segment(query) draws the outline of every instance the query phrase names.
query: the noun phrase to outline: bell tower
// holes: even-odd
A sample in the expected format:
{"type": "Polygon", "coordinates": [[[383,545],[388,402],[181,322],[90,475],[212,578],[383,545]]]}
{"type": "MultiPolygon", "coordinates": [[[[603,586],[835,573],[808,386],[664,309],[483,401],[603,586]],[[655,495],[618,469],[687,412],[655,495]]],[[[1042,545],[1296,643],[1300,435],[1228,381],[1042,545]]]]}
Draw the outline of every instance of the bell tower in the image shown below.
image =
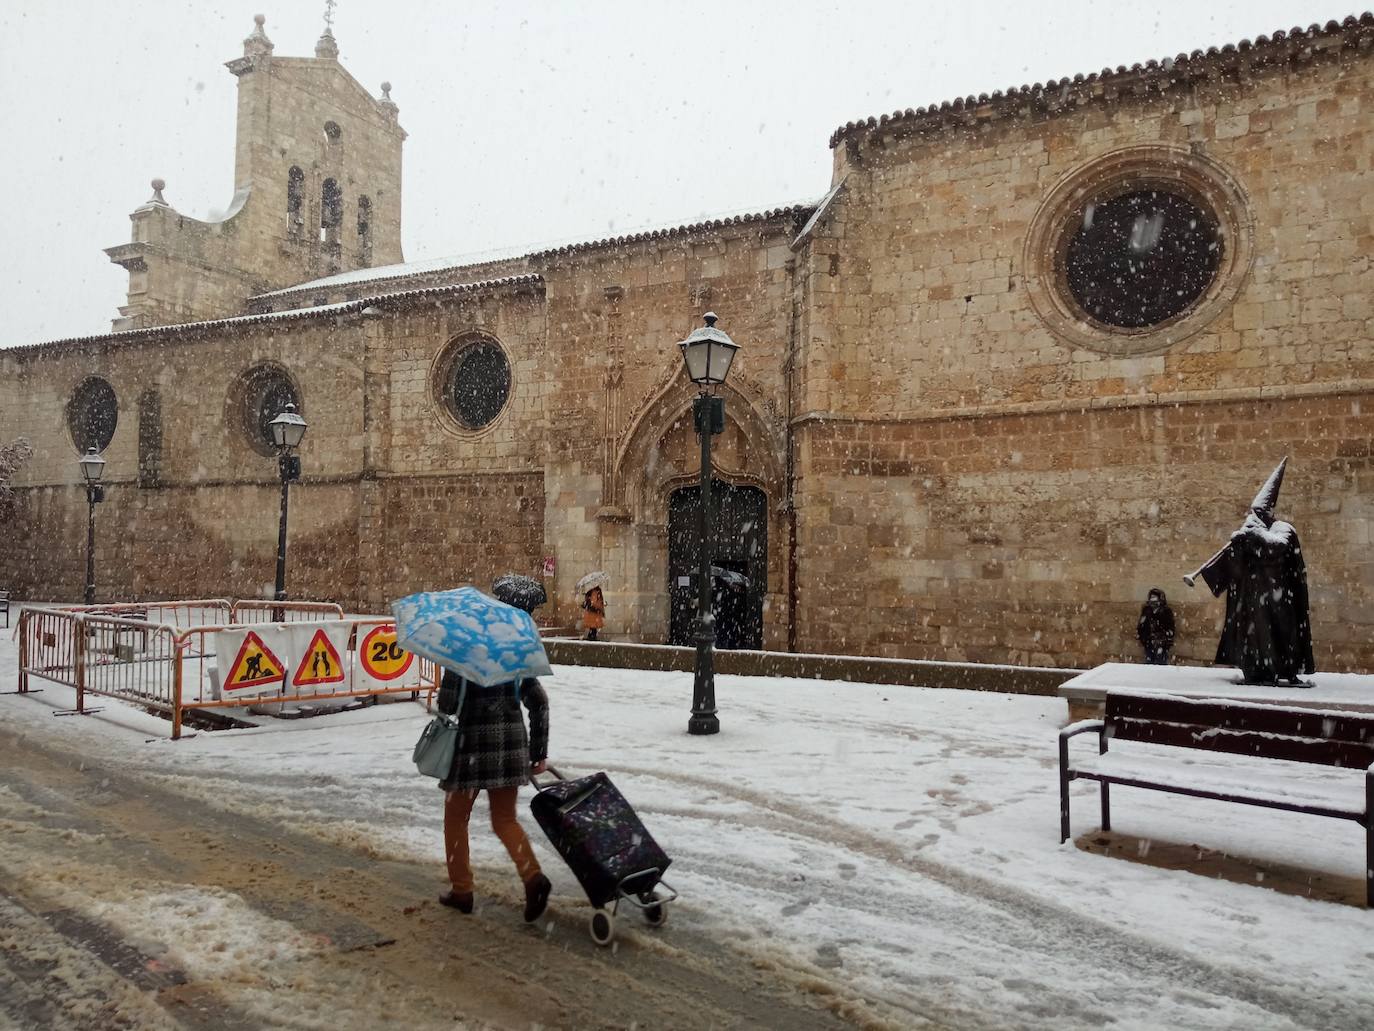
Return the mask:
{"type": "Polygon", "coordinates": [[[402,147],[406,136],[386,82],[377,100],[340,65],[338,44],[328,22],[312,57],[278,57],[266,33],[264,15],[256,15],[254,31],[244,40],[243,55],[225,64],[238,81],[234,195],[226,215],[218,221],[202,221],[179,213],[164,199],[165,182],[154,179],[154,196],[131,214],[132,242],[107,249],[110,259],[130,272],[128,298],[113,326],[117,330],[240,315],[253,295],[334,273],[403,261],[400,241],[402,147]]]}

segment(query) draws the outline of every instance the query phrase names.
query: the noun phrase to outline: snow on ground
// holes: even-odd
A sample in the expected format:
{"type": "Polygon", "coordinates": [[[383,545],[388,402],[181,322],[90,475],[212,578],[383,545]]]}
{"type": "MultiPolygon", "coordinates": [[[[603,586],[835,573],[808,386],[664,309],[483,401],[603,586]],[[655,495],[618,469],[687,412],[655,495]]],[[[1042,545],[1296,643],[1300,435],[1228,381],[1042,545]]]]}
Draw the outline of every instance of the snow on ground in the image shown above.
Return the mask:
{"type": "MultiPolygon", "coordinates": [[[[667,879],[683,894],[665,934],[678,925],[740,951],[762,969],[782,964],[910,1015],[962,1027],[1352,1028],[1374,1026],[1374,912],[1087,853],[1057,840],[1056,732],[1067,716],[1060,699],[766,678],[718,677],[721,735],[704,738],[686,736],[691,675],[558,666],[547,683],[552,707],[551,760],[568,776],[606,769],[675,861],[667,879]]],[[[410,750],[427,717],[418,705],[403,703],[170,742],[167,722],[104,700],[105,711],[87,718],[51,716],[71,695],[47,683],[41,696],[0,696],[4,724],[131,767],[203,802],[247,811],[376,854],[433,860],[436,890],[442,886],[441,795],[410,765],[410,750]]],[[[1113,819],[1118,831],[1355,877],[1363,874],[1363,831],[1352,823],[1116,788],[1113,819]]],[[[135,934],[143,920],[188,926],[235,920],[234,945],[273,929],[214,895],[113,903],[105,918],[135,934]]],[[[515,877],[478,804],[472,837],[479,892],[515,899],[515,877]]],[[[526,813],[524,823],[555,886],[551,919],[584,921],[588,910],[577,884],[526,813]]],[[[1076,834],[1097,825],[1096,787],[1074,786],[1076,834]]],[[[15,644],[0,640],[0,689],[13,689],[15,644]]]]}

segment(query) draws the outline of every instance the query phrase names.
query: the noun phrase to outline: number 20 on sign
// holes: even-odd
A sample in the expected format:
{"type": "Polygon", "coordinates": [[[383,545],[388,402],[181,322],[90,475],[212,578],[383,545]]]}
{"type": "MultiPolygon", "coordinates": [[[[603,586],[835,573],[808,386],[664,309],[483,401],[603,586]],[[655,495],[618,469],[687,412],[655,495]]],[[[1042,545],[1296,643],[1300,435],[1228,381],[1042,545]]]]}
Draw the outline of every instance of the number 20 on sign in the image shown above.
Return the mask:
{"type": "Polygon", "coordinates": [[[359,647],[359,659],[366,673],[377,680],[388,681],[397,679],[407,672],[414,659],[414,655],[398,646],[395,625],[381,625],[374,628],[365,635],[359,647]]]}

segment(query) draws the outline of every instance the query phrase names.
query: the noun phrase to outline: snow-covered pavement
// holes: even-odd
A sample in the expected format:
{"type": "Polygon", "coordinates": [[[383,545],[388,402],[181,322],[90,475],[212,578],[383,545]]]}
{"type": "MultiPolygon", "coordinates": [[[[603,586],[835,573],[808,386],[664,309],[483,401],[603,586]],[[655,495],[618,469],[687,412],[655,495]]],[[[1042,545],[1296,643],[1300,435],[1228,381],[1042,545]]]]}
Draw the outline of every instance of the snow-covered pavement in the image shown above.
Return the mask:
{"type": "MultiPolygon", "coordinates": [[[[675,861],[668,878],[683,896],[662,936],[689,935],[739,953],[742,960],[807,980],[809,989],[852,1000],[855,1012],[898,1026],[1012,1027],[1363,1028],[1374,1026],[1374,912],[1092,854],[1057,842],[1056,731],[1067,715],[1059,699],[762,678],[719,677],[722,734],[705,739],[685,735],[692,680],[688,674],[559,667],[547,683],[552,707],[551,756],[566,775],[607,770],[675,861]]],[[[427,716],[408,703],[169,742],[165,722],[111,703],[89,719],[52,717],[63,691],[47,685],[39,697],[0,696],[4,725],[107,758],[205,804],[234,809],[375,854],[427,858],[441,887],[440,794],[413,771],[408,755],[427,716]]],[[[1363,874],[1363,831],[1353,824],[1118,788],[1113,813],[1119,831],[1357,878],[1363,874]]],[[[525,821],[555,888],[552,919],[582,922],[588,909],[576,883],[526,813],[525,821]]],[[[476,813],[472,845],[479,890],[509,892],[509,861],[476,813]]],[[[1075,832],[1096,826],[1096,788],[1075,785],[1075,832]]],[[[14,644],[0,642],[0,689],[14,687],[14,644]]]]}

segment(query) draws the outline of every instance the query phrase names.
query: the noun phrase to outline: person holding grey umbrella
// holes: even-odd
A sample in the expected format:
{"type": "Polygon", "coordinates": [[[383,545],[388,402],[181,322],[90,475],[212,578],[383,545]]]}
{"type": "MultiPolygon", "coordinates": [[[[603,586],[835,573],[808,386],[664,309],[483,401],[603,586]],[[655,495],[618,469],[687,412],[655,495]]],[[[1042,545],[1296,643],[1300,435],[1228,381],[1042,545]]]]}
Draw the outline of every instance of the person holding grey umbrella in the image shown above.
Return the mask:
{"type": "Polygon", "coordinates": [[[544,585],[534,578],[512,573],[507,573],[492,582],[492,595],[500,601],[533,614],[535,608],[548,602],[544,585]]]}

